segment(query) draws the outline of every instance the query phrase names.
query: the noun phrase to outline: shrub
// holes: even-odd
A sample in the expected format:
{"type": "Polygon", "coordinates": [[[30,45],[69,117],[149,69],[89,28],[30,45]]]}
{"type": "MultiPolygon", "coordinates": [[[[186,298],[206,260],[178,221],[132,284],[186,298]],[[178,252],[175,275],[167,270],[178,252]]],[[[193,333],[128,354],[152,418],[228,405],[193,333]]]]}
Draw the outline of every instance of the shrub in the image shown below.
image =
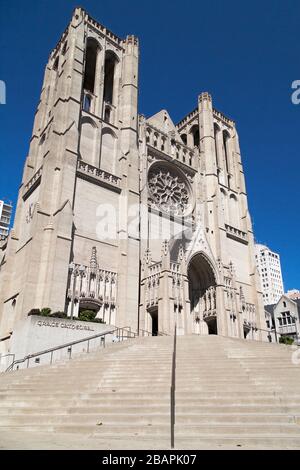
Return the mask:
{"type": "Polygon", "coordinates": [[[106,323],[102,320],[104,319],[99,318],[94,318],[96,319],[92,320],[93,322],[98,323],[104,323],[102,324],[106,323]]]}
{"type": "Polygon", "coordinates": [[[279,343],[285,344],[288,345],[292,345],[294,342],[293,338],[286,336],[281,336],[279,339],[279,343]]]}
{"type": "Polygon", "coordinates": [[[49,316],[51,313],[51,309],[49,308],[42,308],[40,312],[40,315],[43,316],[49,316]]]}
{"type": "Polygon", "coordinates": [[[67,314],[65,312],[59,311],[58,312],[54,312],[50,314],[50,317],[59,318],[67,318],[67,314]]]}
{"type": "Polygon", "coordinates": [[[96,312],[91,310],[84,310],[80,312],[78,318],[81,321],[94,321],[96,316],[96,312]]]}
{"type": "Polygon", "coordinates": [[[28,312],[28,316],[35,315],[40,315],[41,312],[40,309],[31,309],[29,313],[28,312]]]}

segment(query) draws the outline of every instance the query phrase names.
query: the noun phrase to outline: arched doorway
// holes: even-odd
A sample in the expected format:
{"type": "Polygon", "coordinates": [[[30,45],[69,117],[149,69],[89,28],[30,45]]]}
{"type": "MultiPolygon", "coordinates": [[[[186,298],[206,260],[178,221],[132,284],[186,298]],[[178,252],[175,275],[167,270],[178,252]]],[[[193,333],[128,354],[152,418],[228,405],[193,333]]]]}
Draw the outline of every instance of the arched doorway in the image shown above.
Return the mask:
{"type": "Polygon", "coordinates": [[[216,297],[216,278],[213,270],[208,260],[205,255],[199,253],[193,256],[188,266],[189,292],[189,296],[191,308],[191,313],[193,321],[193,329],[195,333],[202,334],[217,334],[217,320],[216,297]]]}

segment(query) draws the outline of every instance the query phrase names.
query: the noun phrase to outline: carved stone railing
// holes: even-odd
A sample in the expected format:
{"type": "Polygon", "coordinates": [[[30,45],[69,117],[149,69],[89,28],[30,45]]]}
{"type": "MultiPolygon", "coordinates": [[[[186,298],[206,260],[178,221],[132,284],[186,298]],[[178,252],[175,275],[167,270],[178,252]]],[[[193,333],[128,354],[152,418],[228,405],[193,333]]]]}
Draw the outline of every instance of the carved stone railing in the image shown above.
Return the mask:
{"type": "Polygon", "coordinates": [[[89,24],[93,26],[105,34],[111,39],[120,45],[123,43],[123,40],[117,36],[108,29],[102,25],[90,16],[88,14],[88,20],[89,24]]]}
{"type": "Polygon", "coordinates": [[[180,121],[176,124],[176,127],[179,131],[180,130],[194,118],[198,113],[198,108],[195,109],[187,115],[180,121]]]}
{"type": "Polygon", "coordinates": [[[108,185],[115,188],[116,190],[121,191],[121,187],[120,186],[121,182],[121,178],[108,172],[93,166],[81,160],[78,161],[77,171],[79,175],[85,178],[90,179],[101,184],[108,185]]]}
{"type": "Polygon", "coordinates": [[[38,185],[41,179],[43,168],[43,166],[41,166],[32,177],[24,186],[23,193],[23,198],[27,198],[26,197],[34,188],[34,187],[38,185]]]}
{"type": "Polygon", "coordinates": [[[168,155],[173,159],[192,167],[194,167],[196,159],[195,151],[186,145],[181,141],[176,140],[175,131],[173,136],[172,132],[167,134],[163,132],[147,122],[146,127],[146,141],[147,145],[151,146],[153,149],[168,155]]]}
{"type": "Polygon", "coordinates": [[[232,127],[234,123],[234,121],[227,117],[222,113],[214,108],[213,111],[213,113],[214,117],[221,121],[227,125],[230,125],[228,126],[232,127]]]}
{"type": "Polygon", "coordinates": [[[231,226],[227,224],[225,224],[226,233],[227,237],[231,238],[244,244],[248,244],[248,242],[247,233],[237,228],[231,226]]]}

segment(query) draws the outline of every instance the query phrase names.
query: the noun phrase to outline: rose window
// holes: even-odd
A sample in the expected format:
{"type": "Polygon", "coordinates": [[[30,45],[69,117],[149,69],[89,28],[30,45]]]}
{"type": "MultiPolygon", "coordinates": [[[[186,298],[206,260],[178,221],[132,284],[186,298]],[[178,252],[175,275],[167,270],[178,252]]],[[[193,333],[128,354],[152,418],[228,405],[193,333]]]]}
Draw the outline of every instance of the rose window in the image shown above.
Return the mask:
{"type": "Polygon", "coordinates": [[[155,165],[154,168],[150,169],[148,177],[148,186],[150,191],[152,204],[158,209],[177,215],[182,215],[186,213],[189,207],[190,201],[190,192],[188,184],[184,177],[180,175],[168,167],[163,169],[161,166],[155,165]]]}

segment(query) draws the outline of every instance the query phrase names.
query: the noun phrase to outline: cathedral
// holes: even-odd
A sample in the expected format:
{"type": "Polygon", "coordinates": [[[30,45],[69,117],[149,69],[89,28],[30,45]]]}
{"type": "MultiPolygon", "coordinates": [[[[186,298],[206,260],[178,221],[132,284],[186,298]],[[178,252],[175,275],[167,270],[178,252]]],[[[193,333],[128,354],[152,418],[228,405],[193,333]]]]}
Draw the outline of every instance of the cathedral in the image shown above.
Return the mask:
{"type": "Polygon", "coordinates": [[[24,321],[33,309],[49,308],[54,312],[64,312],[72,319],[84,310],[91,310],[108,325],[131,327],[132,331],[154,334],[173,334],[176,325],[178,334],[214,334],[251,340],[265,340],[265,323],[261,289],[255,262],[253,231],[249,212],[236,123],[214,108],[210,94],[206,92],[200,94],[194,109],[175,125],[165,109],[148,118],[138,113],[138,89],[139,43],[135,36],[120,38],[92,18],[82,8],[75,8],[69,24],[48,60],[20,188],[14,225],[7,240],[0,245],[0,338],[3,352],[9,350],[9,341],[19,321],[24,321]]]}

